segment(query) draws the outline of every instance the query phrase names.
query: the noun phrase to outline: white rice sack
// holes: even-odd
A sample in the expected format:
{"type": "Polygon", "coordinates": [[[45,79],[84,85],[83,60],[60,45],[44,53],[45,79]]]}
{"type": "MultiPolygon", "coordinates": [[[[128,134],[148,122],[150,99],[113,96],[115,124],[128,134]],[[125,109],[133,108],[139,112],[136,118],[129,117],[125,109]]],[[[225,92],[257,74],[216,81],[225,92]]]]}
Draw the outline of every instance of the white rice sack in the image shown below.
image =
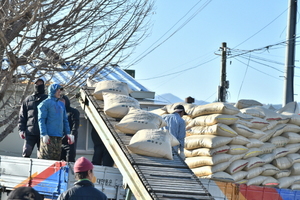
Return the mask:
{"type": "Polygon", "coordinates": [[[213,166],[212,167],[212,172],[214,173],[218,172],[225,171],[225,169],[227,169],[231,163],[228,161],[229,162],[225,162],[217,164],[213,166]]]}
{"type": "Polygon", "coordinates": [[[279,170],[281,171],[272,176],[275,178],[278,179],[284,177],[289,177],[291,173],[291,170],[287,169],[283,170],[279,170]]]}
{"type": "Polygon", "coordinates": [[[134,135],[132,137],[128,146],[126,147],[133,153],[148,156],[166,158],[170,160],[173,160],[172,150],[171,143],[171,138],[169,133],[163,131],[159,132],[155,131],[148,131],[142,130],[140,131],[139,131],[134,135]]]}
{"type": "Polygon", "coordinates": [[[266,133],[258,129],[253,129],[251,130],[255,133],[249,136],[249,138],[251,138],[258,139],[263,137],[263,135],[264,137],[266,133]]]}
{"type": "Polygon", "coordinates": [[[160,116],[156,114],[140,109],[138,109],[130,108],[128,114],[122,118],[122,120],[114,126],[117,128],[117,129],[126,134],[134,134],[138,131],[144,129],[158,129],[167,125],[164,119],[160,116]]]}
{"type": "Polygon", "coordinates": [[[278,110],[278,113],[286,113],[295,114],[299,114],[299,108],[298,103],[294,101],[295,102],[290,102],[288,103],[284,106],[278,110]]]}
{"type": "Polygon", "coordinates": [[[245,145],[251,142],[250,141],[250,140],[243,136],[239,135],[237,136],[232,138],[232,141],[228,144],[233,145],[245,145]]]}
{"type": "Polygon", "coordinates": [[[300,190],[300,184],[292,184],[290,187],[291,190],[300,190]]]}
{"type": "Polygon", "coordinates": [[[174,112],[174,108],[179,105],[180,105],[184,106],[186,114],[187,113],[191,118],[192,116],[190,114],[197,105],[183,102],[178,102],[176,103],[170,104],[163,107],[162,110],[164,110],[168,113],[170,114],[174,112]]]}
{"type": "Polygon", "coordinates": [[[266,154],[262,154],[258,156],[260,158],[265,161],[266,164],[268,164],[272,162],[274,160],[275,156],[273,153],[268,153],[266,154]]]}
{"type": "Polygon", "coordinates": [[[300,126],[293,124],[285,124],[286,126],[284,128],[284,132],[292,132],[299,133],[300,131],[300,126]]]}
{"type": "Polygon", "coordinates": [[[222,171],[218,172],[212,174],[208,176],[200,177],[201,178],[210,179],[216,181],[228,182],[232,182],[234,181],[233,177],[229,174],[225,172],[220,172],[222,171]]]}
{"type": "Polygon", "coordinates": [[[270,137],[269,142],[275,145],[276,147],[277,148],[286,146],[289,142],[289,139],[281,136],[277,136],[272,138],[271,139],[270,137]]]}
{"type": "Polygon", "coordinates": [[[105,81],[101,81],[96,84],[95,89],[93,94],[96,99],[103,100],[103,92],[107,92],[121,94],[126,95],[128,96],[132,91],[127,84],[127,83],[122,82],[115,80],[103,80],[105,81]]]}
{"type": "Polygon", "coordinates": [[[281,170],[288,169],[293,165],[293,163],[292,159],[291,159],[288,157],[279,157],[281,158],[277,158],[272,161],[272,164],[276,167],[281,170]]]}
{"type": "Polygon", "coordinates": [[[265,161],[258,157],[253,157],[245,159],[249,162],[248,163],[244,169],[245,170],[247,171],[254,168],[259,167],[265,164],[265,161]]]}
{"type": "Polygon", "coordinates": [[[243,170],[244,167],[247,166],[248,162],[247,160],[237,160],[233,162],[232,162],[226,170],[227,173],[232,174],[233,174],[239,171],[243,170]]]}
{"type": "Polygon", "coordinates": [[[245,154],[243,158],[243,159],[247,159],[248,158],[257,156],[262,154],[263,152],[262,153],[261,149],[257,148],[249,148],[249,149],[245,154]]]}
{"type": "Polygon", "coordinates": [[[273,129],[278,123],[278,121],[270,121],[268,122],[269,124],[268,125],[260,129],[261,131],[265,131],[273,129]]]}
{"type": "Polygon", "coordinates": [[[265,131],[265,135],[261,136],[263,137],[258,138],[259,140],[263,142],[267,142],[271,137],[272,139],[273,134],[274,136],[275,131],[276,130],[273,129],[265,131]]]}
{"type": "Polygon", "coordinates": [[[116,118],[123,118],[128,112],[130,107],[137,109],[141,108],[140,107],[139,102],[135,99],[127,95],[118,94],[114,93],[103,92],[104,108],[104,110],[105,114],[111,117],[116,118]]]}
{"type": "Polygon", "coordinates": [[[211,115],[206,115],[197,117],[192,120],[187,126],[187,130],[188,129],[195,126],[210,126],[215,124],[220,123],[227,125],[230,125],[235,123],[238,119],[238,118],[233,115],[215,114],[209,114],[211,115]]]}
{"type": "Polygon", "coordinates": [[[266,119],[268,121],[278,121],[282,119],[282,116],[274,111],[266,108],[262,106],[258,106],[254,107],[254,108],[260,111],[265,115],[264,119],[266,119]]]}
{"type": "Polygon", "coordinates": [[[89,78],[88,77],[86,81],[87,87],[96,87],[97,82],[94,81],[89,78]]]}
{"type": "Polygon", "coordinates": [[[229,149],[230,147],[227,145],[225,145],[220,147],[214,148],[200,148],[188,150],[189,149],[184,149],[185,156],[188,157],[205,156],[213,156],[218,154],[222,154],[226,153],[229,149]]]}
{"type": "Polygon", "coordinates": [[[281,135],[284,131],[285,133],[285,127],[288,125],[286,124],[278,124],[273,128],[274,132],[272,137],[275,137],[281,135]]]}
{"type": "Polygon", "coordinates": [[[224,154],[220,154],[212,157],[205,156],[191,157],[187,157],[185,160],[186,164],[190,167],[188,168],[195,168],[203,166],[209,166],[216,165],[220,163],[229,161],[229,160],[231,157],[231,155],[224,154]]]}
{"type": "Polygon", "coordinates": [[[274,159],[281,157],[283,157],[287,155],[288,153],[289,155],[289,149],[288,149],[284,147],[279,147],[281,148],[277,148],[273,150],[273,155],[275,156],[274,159]]]}
{"type": "Polygon", "coordinates": [[[250,138],[249,141],[251,141],[247,144],[246,145],[247,148],[258,148],[264,145],[264,143],[263,142],[259,140],[254,138],[250,138]]]}
{"type": "Polygon", "coordinates": [[[296,144],[288,144],[285,146],[286,150],[287,148],[289,152],[287,153],[289,154],[298,152],[300,148],[300,144],[298,143],[296,144]]]}
{"type": "Polygon", "coordinates": [[[299,184],[300,182],[300,175],[292,175],[288,177],[292,177],[294,179],[294,183],[297,184],[299,184]]]}
{"type": "Polygon", "coordinates": [[[248,180],[246,179],[241,180],[234,183],[238,184],[247,184],[248,180]]]}
{"type": "Polygon", "coordinates": [[[245,121],[249,122],[253,119],[255,118],[251,115],[245,114],[240,112],[235,115],[236,116],[240,119],[237,121],[245,121]]]}
{"type": "Polygon", "coordinates": [[[239,154],[243,154],[247,152],[249,149],[246,147],[242,145],[230,145],[229,144],[230,148],[227,153],[228,154],[235,155],[239,154]]]}
{"type": "Polygon", "coordinates": [[[213,103],[212,103],[204,105],[199,105],[194,107],[190,114],[192,118],[193,118],[204,115],[215,114],[216,114],[234,115],[240,112],[239,109],[230,104],[222,102],[215,102],[213,103]]]}
{"type": "Polygon", "coordinates": [[[234,180],[234,182],[236,182],[242,180],[247,176],[248,172],[246,171],[241,171],[237,172],[231,175],[234,180]]]}
{"type": "Polygon", "coordinates": [[[292,132],[283,132],[281,136],[286,138],[289,139],[289,144],[299,143],[300,141],[300,135],[298,133],[292,132]]]}
{"type": "Polygon", "coordinates": [[[228,137],[234,137],[238,135],[236,132],[227,125],[220,123],[209,126],[195,126],[186,131],[188,135],[216,135],[228,137]]]}
{"type": "Polygon", "coordinates": [[[276,148],[275,144],[273,144],[269,142],[265,142],[261,147],[259,147],[261,150],[263,154],[265,154],[272,153],[275,148],[276,150],[276,148]]]}
{"type": "Polygon", "coordinates": [[[189,149],[204,148],[215,148],[223,146],[228,144],[232,139],[231,137],[227,137],[210,135],[192,135],[185,138],[185,148],[189,150],[189,149]]]}
{"type": "Polygon", "coordinates": [[[289,115],[285,114],[281,114],[284,116],[289,118],[290,120],[287,122],[290,124],[294,124],[300,126],[300,115],[298,114],[293,114],[289,115]]]}
{"type": "Polygon", "coordinates": [[[279,181],[272,177],[266,177],[268,178],[264,180],[261,184],[261,186],[276,187],[279,185],[279,181]]]}
{"type": "MultiPolygon", "coordinates": [[[[155,109],[148,112],[150,112],[161,116],[165,114],[168,114],[166,111],[161,108],[157,108],[159,109],[155,109]]],[[[188,115],[185,115],[182,117],[185,121],[185,117],[188,115]]]]}
{"type": "Polygon", "coordinates": [[[240,99],[242,100],[237,100],[239,101],[235,104],[235,108],[236,106],[239,110],[240,109],[256,106],[262,106],[263,104],[255,100],[249,99],[240,99]]]}
{"type": "Polygon", "coordinates": [[[254,117],[250,122],[252,124],[251,128],[258,129],[260,130],[270,125],[270,124],[271,123],[266,120],[258,117],[254,117]]]}
{"type": "Polygon", "coordinates": [[[201,167],[193,168],[191,169],[196,176],[198,177],[207,176],[213,174],[212,170],[212,166],[203,166],[201,167]]]}
{"type": "Polygon", "coordinates": [[[266,176],[258,176],[256,177],[255,177],[251,179],[248,180],[247,185],[247,186],[254,185],[258,186],[262,184],[267,178],[266,176]]]}
{"type": "Polygon", "coordinates": [[[251,179],[260,175],[264,170],[264,168],[262,167],[255,167],[257,168],[253,168],[247,171],[249,173],[246,175],[246,179],[251,179]]]}
{"type": "Polygon", "coordinates": [[[248,121],[238,119],[235,123],[238,124],[240,124],[249,128],[252,128],[252,123],[248,121]]]}
{"type": "Polygon", "coordinates": [[[255,133],[252,129],[247,127],[248,126],[243,126],[245,125],[235,123],[235,124],[230,125],[230,129],[231,127],[236,133],[237,131],[237,134],[245,137],[248,138],[255,133]]]}
{"type": "Polygon", "coordinates": [[[281,177],[283,178],[279,178],[278,181],[279,183],[278,188],[282,188],[280,189],[284,188],[286,189],[288,188],[294,183],[294,179],[291,177],[281,177]]]}
{"type": "Polygon", "coordinates": [[[240,112],[244,114],[250,115],[254,117],[263,118],[265,118],[265,114],[261,111],[256,108],[258,107],[248,107],[250,108],[246,108],[240,109],[240,112]]]}
{"type": "Polygon", "coordinates": [[[244,157],[245,153],[243,154],[232,155],[232,156],[229,161],[231,163],[237,160],[240,160],[244,157]]]}
{"type": "Polygon", "coordinates": [[[261,175],[266,176],[272,176],[281,171],[279,170],[281,169],[279,169],[273,165],[271,164],[266,164],[262,166],[263,168],[263,173],[262,171],[261,175]]]}
{"type": "MultiPolygon", "coordinates": [[[[192,121],[192,118],[188,115],[183,115],[182,118],[185,122],[186,126],[187,125],[192,121]]],[[[166,114],[166,113],[165,112],[165,114],[166,114]]]]}
{"type": "Polygon", "coordinates": [[[290,153],[292,154],[287,154],[286,157],[290,158],[292,160],[292,164],[296,163],[300,163],[300,154],[298,153],[290,153]]]}

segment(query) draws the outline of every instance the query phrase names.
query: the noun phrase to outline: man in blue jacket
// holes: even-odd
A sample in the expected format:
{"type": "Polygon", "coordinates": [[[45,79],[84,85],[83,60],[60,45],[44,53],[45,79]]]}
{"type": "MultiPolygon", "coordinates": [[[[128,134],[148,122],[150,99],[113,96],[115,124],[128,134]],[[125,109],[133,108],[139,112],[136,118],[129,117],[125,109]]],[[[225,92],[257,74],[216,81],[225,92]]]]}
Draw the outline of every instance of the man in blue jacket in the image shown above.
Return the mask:
{"type": "Polygon", "coordinates": [[[68,138],[69,145],[74,142],[74,137],[70,135],[70,129],[67,115],[65,107],[63,103],[59,100],[61,93],[62,88],[59,84],[53,84],[48,87],[48,98],[43,101],[43,102],[39,104],[38,109],[38,122],[41,135],[40,150],[38,158],[43,159],[56,160],[60,160],[61,152],[62,138],[65,134],[68,138]]]}

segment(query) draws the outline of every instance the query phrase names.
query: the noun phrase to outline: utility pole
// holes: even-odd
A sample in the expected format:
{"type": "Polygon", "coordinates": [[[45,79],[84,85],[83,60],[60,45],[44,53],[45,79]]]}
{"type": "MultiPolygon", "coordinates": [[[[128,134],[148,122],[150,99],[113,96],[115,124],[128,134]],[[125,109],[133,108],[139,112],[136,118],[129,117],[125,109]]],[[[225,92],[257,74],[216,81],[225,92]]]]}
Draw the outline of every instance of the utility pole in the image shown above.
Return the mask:
{"type": "Polygon", "coordinates": [[[285,66],[286,70],[285,75],[284,100],[283,105],[281,106],[285,106],[287,103],[295,101],[294,100],[294,71],[295,65],[294,67],[295,57],[295,43],[296,37],[295,39],[296,34],[296,30],[297,4],[297,0],[289,0],[288,22],[287,31],[287,37],[286,58],[286,62],[285,66]]]}
{"type": "Polygon", "coordinates": [[[218,88],[218,102],[226,102],[227,91],[226,91],[229,87],[229,83],[226,79],[226,66],[227,50],[227,46],[226,42],[223,42],[221,47],[220,48],[222,52],[221,55],[221,77],[220,84],[221,84],[218,88]]]}

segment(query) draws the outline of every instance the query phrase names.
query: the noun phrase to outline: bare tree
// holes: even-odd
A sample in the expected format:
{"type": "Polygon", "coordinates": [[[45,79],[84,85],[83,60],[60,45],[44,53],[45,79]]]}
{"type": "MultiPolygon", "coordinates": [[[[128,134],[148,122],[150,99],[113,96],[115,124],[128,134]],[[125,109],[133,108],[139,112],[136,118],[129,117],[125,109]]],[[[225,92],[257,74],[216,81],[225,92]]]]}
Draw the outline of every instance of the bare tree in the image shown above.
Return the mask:
{"type": "Polygon", "coordinates": [[[53,74],[58,71],[64,71],[71,72],[72,76],[64,86],[74,90],[83,84],[85,75],[92,71],[95,75],[104,68],[112,63],[117,64],[123,61],[131,54],[134,47],[142,41],[146,36],[149,25],[148,17],[151,13],[153,6],[152,0],[0,0],[0,23],[1,27],[0,32],[0,54],[2,61],[0,72],[0,79],[1,83],[0,92],[0,127],[4,128],[0,136],[0,142],[16,127],[18,118],[19,106],[31,89],[33,80],[46,74],[53,74]]]}

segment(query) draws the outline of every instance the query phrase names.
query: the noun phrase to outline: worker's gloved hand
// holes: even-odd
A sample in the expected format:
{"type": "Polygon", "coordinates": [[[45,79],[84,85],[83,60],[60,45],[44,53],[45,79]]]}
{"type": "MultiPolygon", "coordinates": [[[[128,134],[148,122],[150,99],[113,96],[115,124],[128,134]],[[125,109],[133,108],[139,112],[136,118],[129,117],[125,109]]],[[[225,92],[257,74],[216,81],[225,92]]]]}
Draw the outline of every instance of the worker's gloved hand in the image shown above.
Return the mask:
{"type": "Polygon", "coordinates": [[[48,144],[50,144],[50,137],[48,135],[44,135],[43,137],[42,135],[42,139],[43,143],[48,144]]]}
{"type": "Polygon", "coordinates": [[[68,140],[68,144],[73,144],[75,142],[74,135],[68,134],[67,136],[68,140]]]}
{"type": "Polygon", "coordinates": [[[20,131],[19,134],[19,135],[21,139],[25,139],[25,132],[24,131],[20,131]]]}
{"type": "Polygon", "coordinates": [[[185,157],[184,150],[180,150],[180,152],[179,156],[184,160],[185,160],[185,157]]]}

